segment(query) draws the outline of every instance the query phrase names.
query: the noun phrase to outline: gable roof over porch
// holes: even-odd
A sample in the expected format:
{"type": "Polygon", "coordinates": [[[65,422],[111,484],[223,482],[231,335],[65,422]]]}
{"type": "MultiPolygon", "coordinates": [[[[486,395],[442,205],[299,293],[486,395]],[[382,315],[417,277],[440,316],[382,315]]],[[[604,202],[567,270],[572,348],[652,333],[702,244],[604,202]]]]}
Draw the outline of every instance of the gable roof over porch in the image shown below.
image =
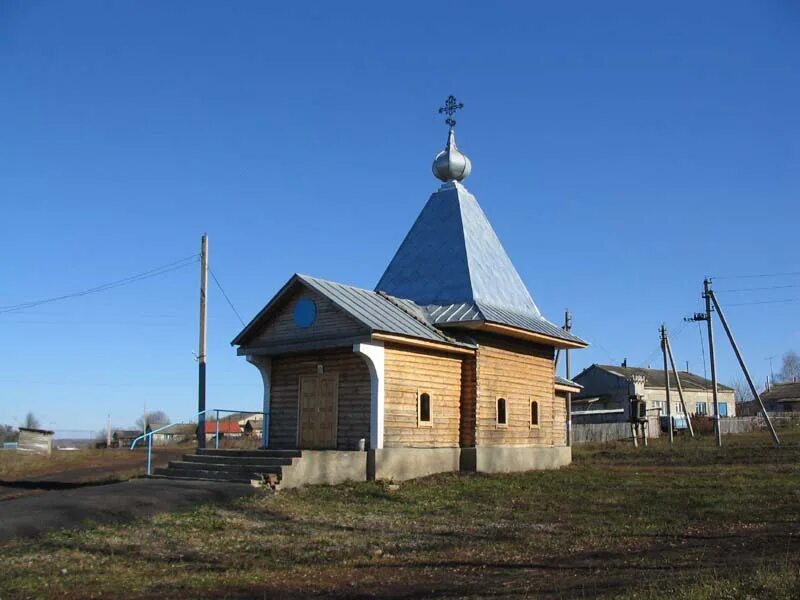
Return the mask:
{"type": "Polygon", "coordinates": [[[440,331],[429,322],[423,310],[413,302],[386,294],[296,273],[236,337],[230,344],[234,345],[245,346],[251,342],[283,308],[286,302],[301,288],[305,288],[322,296],[328,300],[339,310],[364,328],[366,334],[387,334],[437,343],[463,347],[473,346],[460,342],[440,331]]]}

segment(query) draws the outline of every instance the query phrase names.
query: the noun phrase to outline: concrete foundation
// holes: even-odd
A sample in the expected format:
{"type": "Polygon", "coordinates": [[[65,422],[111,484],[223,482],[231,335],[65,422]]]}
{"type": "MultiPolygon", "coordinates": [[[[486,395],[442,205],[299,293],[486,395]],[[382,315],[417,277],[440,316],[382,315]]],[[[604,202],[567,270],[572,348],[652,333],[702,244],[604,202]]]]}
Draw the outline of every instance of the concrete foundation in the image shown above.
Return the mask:
{"type": "Polygon", "coordinates": [[[390,480],[399,481],[417,478],[438,473],[459,471],[461,448],[384,448],[369,451],[368,468],[368,478],[376,480],[390,480]]]}
{"type": "Polygon", "coordinates": [[[324,451],[302,450],[302,457],[292,459],[292,465],[283,467],[280,485],[281,490],[305,485],[322,484],[333,485],[348,481],[365,481],[367,472],[367,453],[359,451],[324,451]]]}
{"type": "Polygon", "coordinates": [[[471,470],[487,473],[504,473],[551,469],[555,469],[571,464],[571,447],[520,447],[500,446],[498,447],[488,447],[466,448],[462,449],[462,470],[471,470]]]}
{"type": "Polygon", "coordinates": [[[509,447],[452,448],[388,448],[364,451],[341,451],[337,450],[321,451],[303,450],[301,457],[292,459],[292,465],[282,467],[281,490],[305,485],[324,484],[333,485],[348,481],[385,480],[402,481],[444,472],[469,472],[504,473],[561,468],[571,463],[571,447],[509,447]]]}

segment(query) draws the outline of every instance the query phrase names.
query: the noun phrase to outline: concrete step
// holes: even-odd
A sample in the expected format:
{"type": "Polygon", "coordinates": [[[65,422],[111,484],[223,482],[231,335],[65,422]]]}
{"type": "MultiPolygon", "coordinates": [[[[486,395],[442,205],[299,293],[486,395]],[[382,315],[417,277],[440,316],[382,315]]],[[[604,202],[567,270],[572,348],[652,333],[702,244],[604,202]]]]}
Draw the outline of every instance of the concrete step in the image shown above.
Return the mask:
{"type": "Polygon", "coordinates": [[[164,468],[155,468],[154,475],[168,478],[181,479],[208,480],[245,483],[249,483],[255,479],[261,479],[261,475],[254,473],[247,473],[205,470],[187,470],[164,468]]]}
{"type": "Polygon", "coordinates": [[[257,474],[266,473],[281,474],[281,466],[269,465],[271,466],[249,465],[233,465],[226,463],[204,463],[177,461],[170,461],[168,468],[174,470],[178,470],[186,472],[207,471],[222,472],[236,474],[257,474]]]}
{"type": "Polygon", "coordinates": [[[292,458],[301,456],[301,450],[249,450],[204,448],[206,449],[197,449],[197,455],[202,456],[214,456],[235,457],[246,458],[244,457],[257,458],[292,458]]]}
{"type": "Polygon", "coordinates": [[[260,457],[207,455],[187,454],[182,457],[181,462],[200,464],[223,464],[241,466],[250,466],[254,468],[269,468],[290,465],[292,462],[292,457],[260,457]]]}
{"type": "Polygon", "coordinates": [[[210,478],[190,476],[183,476],[179,474],[166,474],[158,473],[158,471],[166,471],[166,469],[161,469],[157,469],[155,474],[149,476],[149,478],[156,479],[176,480],[183,481],[211,481],[219,483],[241,483],[250,484],[252,480],[246,479],[230,479],[210,478]]]}

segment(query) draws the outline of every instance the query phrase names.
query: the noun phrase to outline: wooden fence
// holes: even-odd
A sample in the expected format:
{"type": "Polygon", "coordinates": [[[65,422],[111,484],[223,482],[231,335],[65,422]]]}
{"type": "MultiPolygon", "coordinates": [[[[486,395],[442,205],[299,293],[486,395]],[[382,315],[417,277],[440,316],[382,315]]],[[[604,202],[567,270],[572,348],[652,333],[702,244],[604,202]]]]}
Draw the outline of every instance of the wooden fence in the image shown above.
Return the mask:
{"type": "MultiPolygon", "coordinates": [[[[630,423],[626,422],[596,423],[573,423],[572,428],[573,435],[571,440],[574,444],[597,443],[601,443],[619,440],[631,440],[631,434],[630,423]]],[[[648,437],[652,438],[660,436],[659,422],[657,417],[649,417],[648,422],[648,437]]]]}
{"type": "MultiPolygon", "coordinates": [[[[574,444],[601,443],[619,440],[631,440],[630,424],[626,422],[615,422],[613,423],[573,423],[572,428],[573,435],[572,440],[574,444]]],[[[723,435],[737,434],[755,431],[766,430],[766,421],[763,416],[722,418],[720,422],[723,435]]],[[[779,430],[786,427],[800,426],[800,418],[794,417],[770,415],[774,425],[779,430]]],[[[654,418],[649,418],[649,438],[659,437],[660,433],[658,420],[654,418]]]]}

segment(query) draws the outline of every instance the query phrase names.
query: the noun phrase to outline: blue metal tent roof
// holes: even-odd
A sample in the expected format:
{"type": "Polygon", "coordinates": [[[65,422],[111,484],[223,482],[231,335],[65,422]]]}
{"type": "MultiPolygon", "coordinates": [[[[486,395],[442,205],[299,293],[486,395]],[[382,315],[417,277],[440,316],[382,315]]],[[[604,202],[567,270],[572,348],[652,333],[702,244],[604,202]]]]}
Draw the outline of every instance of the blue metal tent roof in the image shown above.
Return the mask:
{"type": "Polygon", "coordinates": [[[406,298],[425,307],[430,321],[439,327],[470,322],[492,322],[582,344],[586,342],[544,319],[476,199],[464,186],[456,182],[448,182],[431,196],[375,288],[397,297],[406,298]]]}

